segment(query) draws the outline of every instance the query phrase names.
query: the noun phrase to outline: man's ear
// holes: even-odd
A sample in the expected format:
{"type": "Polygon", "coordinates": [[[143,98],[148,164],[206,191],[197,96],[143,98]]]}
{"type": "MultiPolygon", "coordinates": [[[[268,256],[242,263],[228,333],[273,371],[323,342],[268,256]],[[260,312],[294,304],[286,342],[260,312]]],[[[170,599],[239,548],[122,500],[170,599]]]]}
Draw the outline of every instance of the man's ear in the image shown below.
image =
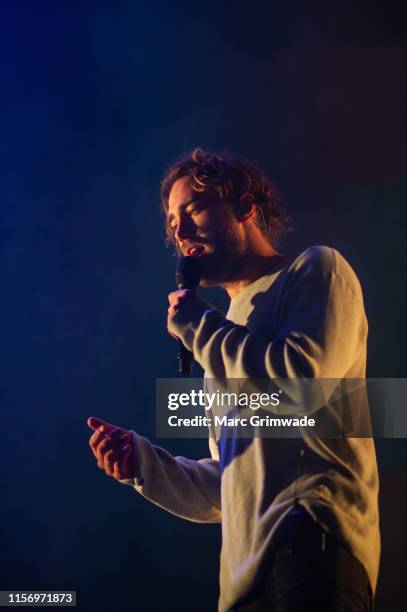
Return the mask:
{"type": "Polygon", "coordinates": [[[253,194],[249,193],[244,193],[240,198],[235,207],[235,211],[236,217],[238,221],[242,222],[246,221],[255,215],[257,207],[255,201],[253,194]]]}

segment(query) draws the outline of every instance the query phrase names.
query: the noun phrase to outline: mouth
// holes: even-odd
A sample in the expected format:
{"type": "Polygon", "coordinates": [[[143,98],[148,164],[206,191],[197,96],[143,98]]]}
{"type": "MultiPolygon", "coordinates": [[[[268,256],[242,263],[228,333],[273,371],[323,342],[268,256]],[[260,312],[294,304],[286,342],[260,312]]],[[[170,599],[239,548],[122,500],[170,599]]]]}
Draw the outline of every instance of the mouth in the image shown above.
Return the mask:
{"type": "Polygon", "coordinates": [[[186,255],[189,256],[196,258],[200,257],[204,252],[206,248],[202,245],[193,245],[186,250],[186,255]]]}

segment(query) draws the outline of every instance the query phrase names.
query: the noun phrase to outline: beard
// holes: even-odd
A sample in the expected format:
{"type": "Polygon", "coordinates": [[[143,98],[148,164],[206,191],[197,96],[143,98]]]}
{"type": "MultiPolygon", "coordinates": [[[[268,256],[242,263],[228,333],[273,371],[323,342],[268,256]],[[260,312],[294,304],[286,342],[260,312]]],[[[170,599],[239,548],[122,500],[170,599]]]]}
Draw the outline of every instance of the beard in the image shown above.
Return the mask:
{"type": "Polygon", "coordinates": [[[200,240],[201,244],[206,245],[210,248],[209,252],[205,251],[199,259],[201,271],[201,275],[200,286],[214,286],[229,282],[235,281],[240,279],[243,268],[243,264],[245,252],[245,245],[243,241],[233,230],[229,224],[225,223],[200,240]]]}

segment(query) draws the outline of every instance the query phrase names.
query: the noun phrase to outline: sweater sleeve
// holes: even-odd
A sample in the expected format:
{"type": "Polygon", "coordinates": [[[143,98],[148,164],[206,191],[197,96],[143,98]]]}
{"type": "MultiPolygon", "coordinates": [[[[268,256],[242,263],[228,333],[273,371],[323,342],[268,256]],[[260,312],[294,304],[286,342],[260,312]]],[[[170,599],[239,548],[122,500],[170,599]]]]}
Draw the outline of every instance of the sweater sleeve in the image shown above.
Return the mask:
{"type": "Polygon", "coordinates": [[[205,301],[198,298],[189,299],[173,317],[169,325],[170,331],[181,338],[186,347],[193,351],[196,360],[205,370],[208,377],[232,379],[247,378],[343,378],[352,366],[366,338],[367,328],[360,285],[352,269],[340,254],[328,247],[312,247],[294,262],[288,271],[281,301],[281,313],[277,332],[272,339],[250,333],[246,327],[235,324],[205,301]]]}
{"type": "Polygon", "coordinates": [[[156,505],[182,518],[199,523],[221,523],[220,482],[221,477],[218,459],[203,459],[196,461],[181,456],[175,457],[162,448],[154,445],[146,438],[131,430],[133,441],[135,478],[122,480],[120,482],[133,486],[137,492],[156,505]]]}

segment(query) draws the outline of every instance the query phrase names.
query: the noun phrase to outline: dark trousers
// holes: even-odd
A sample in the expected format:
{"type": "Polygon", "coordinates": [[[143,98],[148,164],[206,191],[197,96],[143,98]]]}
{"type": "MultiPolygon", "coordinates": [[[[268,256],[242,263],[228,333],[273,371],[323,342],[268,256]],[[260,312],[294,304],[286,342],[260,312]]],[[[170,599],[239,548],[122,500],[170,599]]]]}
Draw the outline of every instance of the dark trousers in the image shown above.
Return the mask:
{"type": "Polygon", "coordinates": [[[323,530],[308,514],[301,506],[297,506],[287,519],[281,530],[278,547],[270,560],[263,579],[247,600],[233,609],[233,612],[371,612],[373,608],[371,589],[365,569],[352,554],[323,530]]]}

